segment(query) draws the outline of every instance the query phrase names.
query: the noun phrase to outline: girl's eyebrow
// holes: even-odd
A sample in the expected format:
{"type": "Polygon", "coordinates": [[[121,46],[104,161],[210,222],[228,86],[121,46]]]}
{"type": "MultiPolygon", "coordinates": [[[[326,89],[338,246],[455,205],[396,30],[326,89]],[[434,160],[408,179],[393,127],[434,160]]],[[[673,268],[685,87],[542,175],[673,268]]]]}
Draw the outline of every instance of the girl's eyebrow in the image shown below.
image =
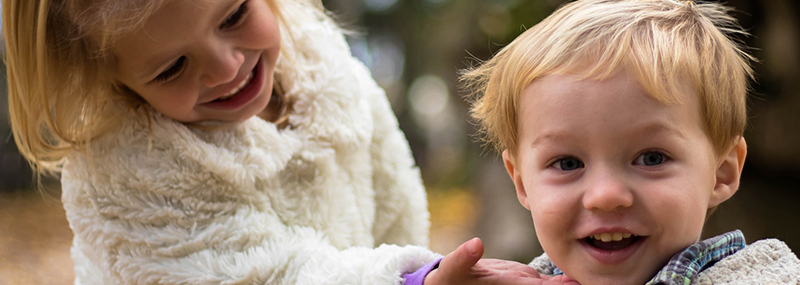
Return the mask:
{"type": "MultiPolygon", "coordinates": [[[[169,58],[173,52],[168,50],[166,51],[163,50],[164,46],[160,41],[150,34],[146,29],[142,29],[142,36],[152,41],[151,45],[159,47],[152,53],[154,54],[148,54],[144,56],[145,60],[138,60],[143,63],[143,67],[144,71],[134,77],[140,80],[147,81],[152,78],[155,77],[158,72],[166,67],[169,63],[169,58]]],[[[139,44],[145,44],[144,42],[139,44]]]]}
{"type": "MultiPolygon", "coordinates": [[[[145,63],[144,67],[151,67],[153,68],[148,68],[137,77],[139,80],[148,81],[155,76],[163,69],[168,65],[172,63],[172,61],[161,60],[153,60],[145,63]]],[[[155,58],[159,58],[163,56],[155,56],[155,58]]]]}
{"type": "MultiPolygon", "coordinates": [[[[168,67],[179,55],[173,51],[160,51],[147,57],[153,59],[144,62],[143,67],[144,71],[139,74],[135,75],[136,79],[148,82],[153,78],[158,75],[158,72],[168,67]]],[[[213,17],[223,19],[238,8],[241,0],[225,0],[224,3],[219,5],[220,8],[213,17]]],[[[157,41],[154,37],[150,36],[145,29],[144,36],[153,40],[155,45],[157,41]]],[[[217,0],[210,0],[205,3],[209,5],[217,3],[217,0]]],[[[200,3],[192,2],[195,5],[200,5],[200,3]]]]}

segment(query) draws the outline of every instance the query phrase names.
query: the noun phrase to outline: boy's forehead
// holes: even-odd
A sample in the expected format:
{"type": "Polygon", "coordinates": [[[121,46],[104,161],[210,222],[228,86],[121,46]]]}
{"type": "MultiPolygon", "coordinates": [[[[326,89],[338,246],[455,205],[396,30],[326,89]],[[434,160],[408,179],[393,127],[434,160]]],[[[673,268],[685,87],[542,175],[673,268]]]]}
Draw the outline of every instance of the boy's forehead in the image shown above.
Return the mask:
{"type": "Polygon", "coordinates": [[[650,133],[665,131],[674,132],[679,129],[670,122],[678,120],[686,120],[684,126],[702,130],[703,124],[699,99],[689,92],[681,92],[672,96],[680,99],[681,103],[671,102],[664,102],[653,96],[630,74],[621,70],[606,78],[592,78],[582,74],[552,74],[538,78],[531,83],[521,94],[518,121],[522,133],[526,129],[533,128],[544,132],[539,134],[542,139],[556,138],[576,132],[592,131],[587,128],[602,127],[610,129],[617,129],[617,125],[638,124],[638,131],[646,131],[650,133]]]}
{"type": "MultiPolygon", "coordinates": [[[[585,61],[587,62],[567,65],[555,68],[551,71],[535,77],[530,82],[525,85],[527,88],[544,79],[560,78],[567,81],[582,82],[578,85],[584,85],[588,82],[606,82],[615,77],[623,75],[627,78],[626,83],[630,88],[641,88],[643,93],[663,104],[682,104],[689,100],[694,100],[699,99],[699,88],[690,83],[693,81],[684,76],[663,74],[665,72],[655,72],[656,76],[660,78],[660,80],[653,79],[652,77],[642,73],[639,67],[632,67],[628,65],[606,66],[602,66],[596,61],[585,61]]],[[[559,88],[562,86],[550,86],[550,88],[559,88]]]]}

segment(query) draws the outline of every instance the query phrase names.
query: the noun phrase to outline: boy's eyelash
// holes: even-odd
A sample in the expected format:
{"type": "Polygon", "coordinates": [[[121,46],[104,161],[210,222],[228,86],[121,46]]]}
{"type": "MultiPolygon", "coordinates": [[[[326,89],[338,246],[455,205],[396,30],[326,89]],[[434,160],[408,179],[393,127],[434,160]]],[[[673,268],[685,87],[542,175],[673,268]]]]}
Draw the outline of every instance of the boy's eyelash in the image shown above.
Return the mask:
{"type": "Polygon", "coordinates": [[[655,154],[660,156],[660,159],[657,164],[652,165],[650,166],[660,165],[667,162],[672,160],[671,156],[670,156],[663,151],[654,149],[652,150],[647,150],[642,152],[637,155],[634,161],[634,163],[638,163],[641,157],[642,159],[644,155],[649,154],[655,154]]]}
{"type": "Polygon", "coordinates": [[[247,1],[245,1],[238,7],[236,11],[235,11],[220,24],[219,28],[222,29],[226,29],[234,26],[239,23],[240,19],[242,18],[244,14],[248,12],[247,1]]]}
{"type": "Polygon", "coordinates": [[[552,167],[558,169],[562,171],[571,171],[580,168],[584,168],[584,163],[579,159],[573,156],[560,156],[553,160],[547,164],[548,167],[552,167]],[[565,162],[572,162],[572,164],[567,164],[567,166],[574,167],[569,169],[563,169],[565,162]]]}
{"type": "Polygon", "coordinates": [[[164,71],[160,73],[160,74],[156,76],[155,81],[161,82],[169,80],[182,70],[185,64],[186,57],[185,56],[181,56],[178,60],[164,71]]]}

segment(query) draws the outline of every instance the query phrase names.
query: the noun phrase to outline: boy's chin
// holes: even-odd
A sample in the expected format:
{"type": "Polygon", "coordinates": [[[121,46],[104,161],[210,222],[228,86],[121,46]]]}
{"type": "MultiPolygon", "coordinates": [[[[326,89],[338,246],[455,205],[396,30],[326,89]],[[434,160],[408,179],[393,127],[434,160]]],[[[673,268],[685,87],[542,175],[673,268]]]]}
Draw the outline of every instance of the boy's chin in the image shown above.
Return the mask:
{"type": "Polygon", "coordinates": [[[606,277],[607,276],[600,277],[576,278],[570,275],[570,278],[574,279],[583,285],[641,285],[646,283],[650,278],[637,278],[630,276],[624,278],[606,277]]]}
{"type": "Polygon", "coordinates": [[[650,270],[637,270],[613,273],[600,273],[588,272],[587,270],[577,270],[583,272],[565,272],[566,275],[584,285],[641,285],[652,279],[657,272],[651,274],[650,270]]]}

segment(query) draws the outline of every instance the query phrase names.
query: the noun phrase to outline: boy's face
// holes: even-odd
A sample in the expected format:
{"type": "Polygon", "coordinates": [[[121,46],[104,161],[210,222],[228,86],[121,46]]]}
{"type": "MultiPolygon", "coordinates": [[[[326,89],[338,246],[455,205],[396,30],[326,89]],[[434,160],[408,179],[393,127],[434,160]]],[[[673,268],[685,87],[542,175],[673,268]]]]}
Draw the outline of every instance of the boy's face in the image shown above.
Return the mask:
{"type": "Polygon", "coordinates": [[[517,152],[504,151],[503,159],[515,185],[520,203],[531,211],[537,234],[542,246],[554,263],[568,275],[583,284],[644,284],[675,254],[699,239],[707,210],[730,197],[736,190],[746,148],[743,141],[729,152],[718,158],[704,130],[699,100],[693,90],[682,88],[683,94],[677,94],[683,104],[665,105],[648,96],[634,79],[623,71],[603,81],[584,80],[568,75],[550,75],[537,79],[522,93],[519,103],[518,123],[519,137],[517,152]]]}
{"type": "Polygon", "coordinates": [[[221,0],[207,1],[185,0],[170,0],[145,22],[143,29],[122,37],[115,50],[117,61],[117,80],[140,96],[157,110],[167,116],[182,122],[193,122],[209,120],[228,122],[243,121],[262,111],[268,103],[272,93],[273,75],[280,48],[280,36],[277,19],[266,0],[221,0]]]}

